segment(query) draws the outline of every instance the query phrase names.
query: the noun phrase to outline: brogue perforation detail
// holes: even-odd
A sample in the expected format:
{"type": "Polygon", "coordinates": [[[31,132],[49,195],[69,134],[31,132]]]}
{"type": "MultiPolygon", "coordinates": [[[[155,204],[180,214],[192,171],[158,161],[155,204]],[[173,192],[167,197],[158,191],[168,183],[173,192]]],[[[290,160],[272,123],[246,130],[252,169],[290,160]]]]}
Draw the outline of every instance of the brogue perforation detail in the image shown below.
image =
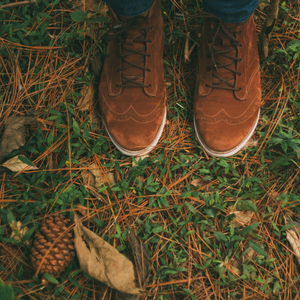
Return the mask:
{"type": "Polygon", "coordinates": [[[245,112],[243,116],[237,118],[229,117],[228,115],[224,116],[224,113],[220,113],[216,116],[213,117],[215,118],[211,118],[203,116],[204,113],[200,111],[197,111],[195,114],[196,119],[200,119],[202,121],[206,123],[210,123],[211,124],[216,123],[222,121],[224,121],[229,124],[236,125],[240,124],[244,122],[250,118],[256,110],[256,109],[259,105],[260,101],[258,100],[256,100],[253,104],[249,111],[245,112]]]}
{"type": "Polygon", "coordinates": [[[139,115],[136,111],[135,112],[133,107],[130,107],[129,110],[122,114],[123,113],[118,113],[111,111],[108,107],[108,106],[103,103],[101,106],[102,114],[105,115],[110,115],[114,119],[118,121],[126,121],[130,119],[133,119],[134,121],[142,123],[143,122],[149,122],[154,121],[156,117],[160,116],[164,109],[164,105],[162,101],[150,114],[146,115],[148,116],[143,115],[139,115]]]}

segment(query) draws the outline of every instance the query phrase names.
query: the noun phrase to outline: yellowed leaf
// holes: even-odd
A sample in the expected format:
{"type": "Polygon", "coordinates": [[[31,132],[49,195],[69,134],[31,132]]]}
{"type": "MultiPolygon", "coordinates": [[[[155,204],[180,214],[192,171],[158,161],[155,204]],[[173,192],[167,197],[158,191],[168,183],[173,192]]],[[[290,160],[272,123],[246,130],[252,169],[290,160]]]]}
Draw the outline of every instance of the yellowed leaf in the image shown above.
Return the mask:
{"type": "MultiPolygon", "coordinates": [[[[22,239],[29,230],[30,229],[26,226],[22,228],[22,224],[19,220],[16,224],[15,222],[13,226],[11,226],[13,231],[12,232],[10,238],[15,240],[17,241],[21,241],[22,239]]],[[[30,244],[31,240],[29,238],[28,240],[23,243],[28,246],[30,244]]]]}
{"type": "MultiPolygon", "coordinates": [[[[8,160],[3,164],[1,165],[9,169],[13,172],[19,172],[25,168],[26,171],[31,170],[37,170],[39,169],[35,166],[32,166],[22,162],[22,161],[18,159],[19,155],[16,156],[8,160]]],[[[21,155],[21,156],[25,157],[22,155],[21,155]]]]}

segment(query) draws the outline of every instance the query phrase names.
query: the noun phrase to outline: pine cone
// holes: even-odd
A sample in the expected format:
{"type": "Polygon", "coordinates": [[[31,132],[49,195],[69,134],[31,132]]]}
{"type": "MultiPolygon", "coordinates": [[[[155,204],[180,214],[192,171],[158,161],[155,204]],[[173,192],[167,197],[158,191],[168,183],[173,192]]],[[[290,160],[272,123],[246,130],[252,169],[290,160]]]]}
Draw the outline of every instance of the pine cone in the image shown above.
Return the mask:
{"type": "Polygon", "coordinates": [[[61,235],[67,230],[69,221],[62,215],[60,216],[49,216],[43,223],[40,231],[35,234],[34,244],[31,253],[30,257],[32,264],[37,272],[43,258],[47,252],[50,247],[53,246],[46,256],[42,265],[39,272],[42,273],[48,273],[55,277],[60,275],[71,262],[73,260],[75,253],[74,246],[73,231],[66,233],[61,237],[59,238],[60,234],[61,235]]]}

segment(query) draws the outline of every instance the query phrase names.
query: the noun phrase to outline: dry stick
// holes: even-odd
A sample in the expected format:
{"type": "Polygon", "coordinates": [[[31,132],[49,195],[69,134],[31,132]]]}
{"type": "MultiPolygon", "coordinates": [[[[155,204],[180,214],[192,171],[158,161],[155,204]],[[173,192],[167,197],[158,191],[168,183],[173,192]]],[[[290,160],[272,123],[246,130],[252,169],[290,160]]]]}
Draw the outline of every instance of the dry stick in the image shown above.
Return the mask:
{"type": "Polygon", "coordinates": [[[0,6],[0,9],[5,9],[15,7],[23,6],[31,4],[32,4],[36,3],[32,0],[30,0],[28,1],[17,2],[13,3],[7,4],[0,6]]]}
{"type": "Polygon", "coordinates": [[[267,15],[260,34],[259,36],[260,42],[259,52],[260,58],[261,61],[267,58],[268,54],[268,50],[269,42],[271,35],[272,31],[273,31],[278,14],[279,0],[271,0],[270,5],[269,3],[267,15]]]}

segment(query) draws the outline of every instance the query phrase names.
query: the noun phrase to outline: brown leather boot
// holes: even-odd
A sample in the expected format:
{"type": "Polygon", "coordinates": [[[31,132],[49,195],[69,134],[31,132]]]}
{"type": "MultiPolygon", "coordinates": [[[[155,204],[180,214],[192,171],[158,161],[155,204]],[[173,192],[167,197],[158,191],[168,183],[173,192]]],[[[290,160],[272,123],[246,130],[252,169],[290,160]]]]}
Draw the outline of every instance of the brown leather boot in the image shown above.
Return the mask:
{"type": "Polygon", "coordinates": [[[110,8],[112,18],[107,51],[108,56],[105,60],[99,88],[99,95],[100,107],[104,123],[109,136],[114,144],[122,153],[133,156],[145,154],[151,151],[158,142],[163,130],[166,119],[166,94],[164,84],[163,61],[164,30],[160,4],[160,0],[154,0],[153,4],[149,11],[138,17],[126,18],[118,15],[110,8]]]}
{"type": "Polygon", "coordinates": [[[258,122],[260,109],[261,97],[260,70],[258,51],[257,38],[253,16],[241,24],[232,24],[224,23],[217,17],[210,14],[204,13],[204,22],[198,50],[198,72],[197,83],[194,98],[194,124],[197,137],[201,145],[209,155],[228,157],[238,152],[246,143],[250,138],[254,131],[258,122]]]}

